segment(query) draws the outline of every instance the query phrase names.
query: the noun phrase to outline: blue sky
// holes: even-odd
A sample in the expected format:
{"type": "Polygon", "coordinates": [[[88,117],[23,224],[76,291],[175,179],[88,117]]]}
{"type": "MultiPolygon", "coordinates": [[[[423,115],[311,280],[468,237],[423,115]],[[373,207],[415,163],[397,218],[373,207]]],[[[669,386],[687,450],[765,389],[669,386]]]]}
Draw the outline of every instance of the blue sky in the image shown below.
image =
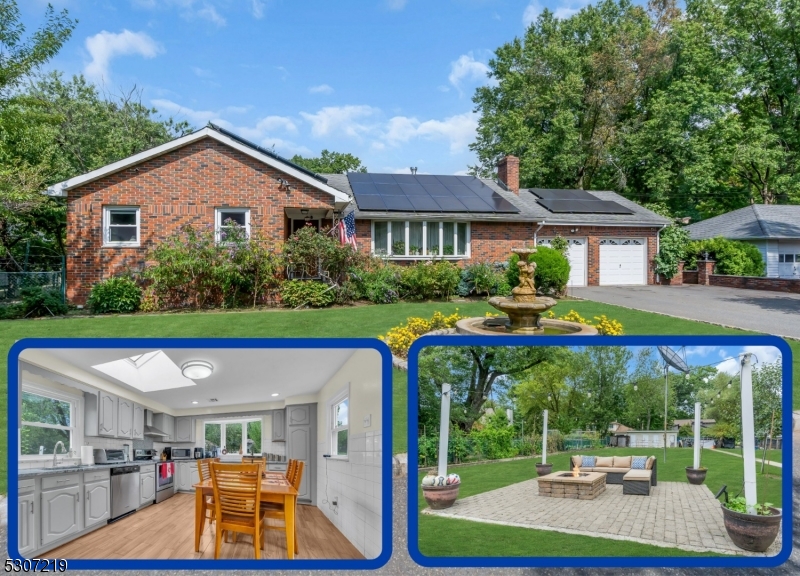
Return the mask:
{"type": "MultiPolygon", "coordinates": [[[[58,9],[66,8],[79,22],[72,38],[47,68],[82,74],[112,94],[135,85],[142,89],[142,102],[199,127],[212,120],[284,155],[318,155],[323,148],[356,154],[372,172],[407,172],[409,166],[417,166],[420,173],[454,174],[464,172],[475,160],[467,145],[473,141],[477,120],[471,99],[476,87],[486,82],[486,64],[494,49],[519,36],[545,5],[566,17],[584,5],[586,1],[474,0],[363,0],[357,1],[223,0],[49,0],[58,9]]],[[[24,24],[32,31],[41,23],[47,0],[20,1],[24,24]]]]}

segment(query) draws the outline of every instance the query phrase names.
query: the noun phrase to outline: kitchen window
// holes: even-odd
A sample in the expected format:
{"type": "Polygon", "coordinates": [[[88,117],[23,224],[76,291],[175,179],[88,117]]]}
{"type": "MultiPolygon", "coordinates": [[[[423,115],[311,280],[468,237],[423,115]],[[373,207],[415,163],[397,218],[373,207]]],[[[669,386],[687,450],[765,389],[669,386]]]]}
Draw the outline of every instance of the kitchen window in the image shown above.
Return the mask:
{"type": "Polygon", "coordinates": [[[392,258],[434,258],[438,257],[463,258],[470,257],[470,227],[468,222],[426,221],[373,221],[372,230],[372,250],[374,255],[392,258]]]}
{"type": "Polygon", "coordinates": [[[225,242],[227,238],[231,233],[236,234],[235,230],[240,229],[244,229],[244,238],[250,238],[250,210],[247,208],[218,208],[215,212],[215,226],[217,242],[225,242]]]}
{"type": "Polygon", "coordinates": [[[331,456],[347,457],[348,452],[349,426],[349,399],[346,392],[331,403],[331,456]]]}
{"type": "Polygon", "coordinates": [[[262,418],[252,418],[243,420],[209,421],[204,422],[204,446],[206,451],[213,451],[224,448],[227,453],[249,453],[260,454],[262,450],[262,418]]]}
{"type": "Polygon", "coordinates": [[[140,209],[137,207],[105,207],[103,215],[103,243],[107,246],[131,246],[135,247],[140,245],[140,209]]]}
{"type": "Polygon", "coordinates": [[[31,459],[43,456],[52,456],[56,445],[60,440],[66,449],[64,453],[59,446],[58,454],[65,454],[79,445],[82,439],[78,437],[79,426],[76,420],[80,411],[80,400],[76,397],[24,384],[22,392],[21,410],[22,424],[20,431],[20,457],[31,459]]]}

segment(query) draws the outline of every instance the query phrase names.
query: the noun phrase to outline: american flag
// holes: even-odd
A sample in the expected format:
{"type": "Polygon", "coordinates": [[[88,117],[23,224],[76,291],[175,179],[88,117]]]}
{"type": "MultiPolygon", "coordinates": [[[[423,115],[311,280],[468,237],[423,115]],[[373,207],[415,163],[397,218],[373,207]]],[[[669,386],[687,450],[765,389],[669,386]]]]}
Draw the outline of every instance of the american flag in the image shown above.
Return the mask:
{"type": "Polygon", "coordinates": [[[350,244],[355,249],[357,249],[357,242],[354,211],[353,213],[352,211],[341,219],[338,226],[339,230],[339,237],[342,244],[350,244]]]}

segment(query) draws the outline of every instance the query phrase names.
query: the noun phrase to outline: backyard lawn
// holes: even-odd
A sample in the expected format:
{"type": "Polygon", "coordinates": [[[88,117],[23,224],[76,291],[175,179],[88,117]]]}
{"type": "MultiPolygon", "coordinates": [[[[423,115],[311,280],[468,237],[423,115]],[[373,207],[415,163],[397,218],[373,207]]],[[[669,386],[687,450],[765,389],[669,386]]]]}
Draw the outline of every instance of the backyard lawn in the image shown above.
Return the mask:
{"type": "MultiPolygon", "coordinates": [[[[463,315],[481,316],[493,309],[484,302],[429,302],[298,311],[280,310],[216,312],[94,317],[74,317],[0,321],[0,383],[2,393],[7,391],[7,351],[16,340],[29,337],[349,337],[374,337],[405,321],[408,316],[430,317],[436,310],[448,315],[457,309],[463,315]]],[[[554,310],[562,316],[574,308],[582,317],[590,318],[604,314],[623,323],[626,334],[662,334],[667,335],[700,334],[748,334],[741,331],[588,301],[570,300],[561,302],[554,310]]],[[[407,403],[405,374],[394,370],[393,411],[395,424],[393,432],[393,452],[406,452],[407,403]]],[[[794,353],[794,407],[800,407],[800,342],[789,341],[794,353]]],[[[7,393],[0,395],[0,423],[5,429],[7,417],[7,393]]],[[[0,460],[0,493],[6,493],[6,458],[0,460]]],[[[4,434],[0,438],[0,453],[6,453],[7,439],[4,434]]]]}
{"type": "MultiPolygon", "coordinates": [[[[775,449],[768,449],[766,453],[766,460],[779,463],[782,462],[782,451],[775,449]]],[[[742,455],[742,451],[740,447],[735,449],[718,449],[719,451],[724,452],[728,452],[736,454],[740,456],[742,455]]],[[[764,456],[764,449],[756,449],[756,459],[759,464],[764,456]]]]}
{"type": "MultiPolygon", "coordinates": [[[[684,550],[657,547],[633,542],[611,541],[607,539],[567,534],[557,532],[495,525],[419,514],[419,549],[423,554],[433,556],[475,556],[478,550],[481,555],[520,556],[563,556],[566,549],[574,556],[604,556],[608,555],[637,556],[698,555],[684,550]],[[458,538],[442,538],[441,534],[458,534],[458,538]]],[[[540,459],[523,459],[511,461],[453,467],[450,471],[459,474],[462,482],[458,498],[463,498],[535,478],[536,474],[534,463],[540,459]]],[[[581,450],[582,455],[654,455],[658,457],[657,473],[659,481],[686,482],[685,467],[692,465],[693,453],[691,449],[674,448],[667,451],[667,462],[663,463],[663,449],[619,449],[581,450]]],[[[735,497],[741,491],[743,479],[742,460],[704,449],[701,462],[709,469],[705,484],[714,493],[726,484],[730,496],[735,497]]],[[[767,474],[757,476],[758,501],[767,501],[781,507],[781,470],[767,465],[767,474]]],[[[556,454],[547,458],[554,471],[569,469],[570,454],[556,454]]],[[[419,510],[425,509],[426,503],[419,488],[419,510]]],[[[420,471],[419,484],[426,471],[420,471]]]]}

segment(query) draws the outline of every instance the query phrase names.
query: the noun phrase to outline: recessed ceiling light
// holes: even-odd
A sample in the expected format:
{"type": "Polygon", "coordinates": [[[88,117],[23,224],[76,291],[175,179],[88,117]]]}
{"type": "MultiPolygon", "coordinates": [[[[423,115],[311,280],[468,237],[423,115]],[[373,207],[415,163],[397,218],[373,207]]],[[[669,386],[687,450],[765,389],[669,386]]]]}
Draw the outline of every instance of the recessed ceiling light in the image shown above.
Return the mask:
{"type": "Polygon", "coordinates": [[[276,397],[280,395],[278,393],[274,393],[270,396],[276,397]]]}
{"type": "Polygon", "coordinates": [[[212,374],[214,369],[213,365],[208,362],[200,360],[193,360],[183,364],[181,370],[184,377],[194,380],[207,378],[212,374]]]}
{"type": "Polygon", "coordinates": [[[192,401],[192,404],[198,404],[198,401],[192,401]]]}

